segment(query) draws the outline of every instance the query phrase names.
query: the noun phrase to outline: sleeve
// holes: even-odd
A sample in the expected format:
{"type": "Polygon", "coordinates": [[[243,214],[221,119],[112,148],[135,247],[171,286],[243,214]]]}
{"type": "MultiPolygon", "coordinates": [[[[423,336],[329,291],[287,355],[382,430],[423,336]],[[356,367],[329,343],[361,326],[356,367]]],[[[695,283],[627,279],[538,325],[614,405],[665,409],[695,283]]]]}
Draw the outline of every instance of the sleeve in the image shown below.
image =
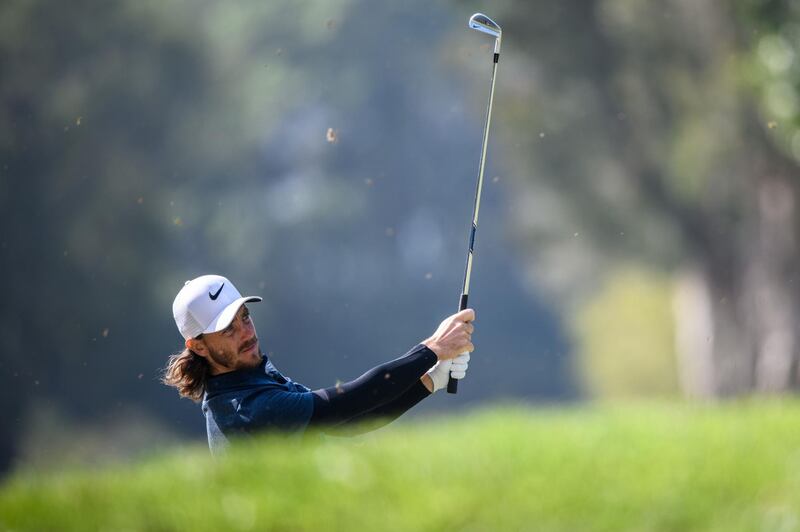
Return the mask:
{"type": "Polygon", "coordinates": [[[418,381],[426,371],[436,363],[437,355],[423,344],[418,344],[405,355],[371,369],[356,379],[333,387],[313,391],[313,412],[310,422],[312,426],[335,426],[389,403],[401,396],[418,381]]]}
{"type": "Polygon", "coordinates": [[[289,391],[276,387],[260,391],[243,400],[240,405],[239,412],[241,420],[248,431],[275,429],[285,431],[303,431],[307,427],[313,411],[314,405],[313,395],[311,392],[289,391]]]}
{"type": "Polygon", "coordinates": [[[424,399],[432,394],[421,381],[418,381],[396,399],[363,414],[354,417],[334,427],[324,430],[332,435],[352,436],[378,429],[392,422],[424,399]]]}

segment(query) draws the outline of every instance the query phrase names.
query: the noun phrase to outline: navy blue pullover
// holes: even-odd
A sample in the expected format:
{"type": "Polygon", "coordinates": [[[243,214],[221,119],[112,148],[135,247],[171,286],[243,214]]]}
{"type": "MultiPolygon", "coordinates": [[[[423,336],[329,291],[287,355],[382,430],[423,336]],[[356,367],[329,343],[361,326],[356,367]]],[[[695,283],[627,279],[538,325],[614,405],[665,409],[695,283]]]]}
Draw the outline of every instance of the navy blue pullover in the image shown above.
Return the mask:
{"type": "Polygon", "coordinates": [[[234,371],[210,377],[207,381],[202,407],[206,420],[209,447],[214,455],[225,449],[230,437],[272,430],[301,433],[309,426],[319,426],[325,430],[334,428],[337,433],[342,433],[342,426],[379,418],[386,422],[393,420],[430,394],[419,378],[437,362],[436,354],[421,343],[403,356],[373,368],[355,380],[332,387],[314,391],[282,375],[265,355],[258,367],[234,371]]]}

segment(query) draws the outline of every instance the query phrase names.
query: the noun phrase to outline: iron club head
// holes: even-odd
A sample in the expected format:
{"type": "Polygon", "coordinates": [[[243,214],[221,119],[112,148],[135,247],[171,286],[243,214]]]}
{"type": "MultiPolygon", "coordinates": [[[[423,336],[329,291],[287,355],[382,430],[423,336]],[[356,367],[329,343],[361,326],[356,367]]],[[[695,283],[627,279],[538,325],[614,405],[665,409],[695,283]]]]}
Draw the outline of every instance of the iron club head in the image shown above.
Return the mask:
{"type": "Polygon", "coordinates": [[[475,13],[470,18],[468,24],[470,28],[492,36],[496,38],[495,47],[495,53],[499,53],[501,37],[502,37],[502,31],[499,25],[486,15],[481,13],[475,13]]]}
{"type": "Polygon", "coordinates": [[[486,33],[496,38],[500,38],[502,30],[493,20],[484,14],[480,13],[476,13],[469,18],[469,28],[477,30],[486,33]]]}

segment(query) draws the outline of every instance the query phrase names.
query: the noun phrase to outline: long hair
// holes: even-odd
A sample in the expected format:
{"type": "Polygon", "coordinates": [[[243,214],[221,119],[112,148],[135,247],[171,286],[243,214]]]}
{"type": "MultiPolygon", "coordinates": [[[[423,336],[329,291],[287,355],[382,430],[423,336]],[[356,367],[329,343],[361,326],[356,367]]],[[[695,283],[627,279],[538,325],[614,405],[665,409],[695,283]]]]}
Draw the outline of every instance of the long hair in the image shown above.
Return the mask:
{"type": "Polygon", "coordinates": [[[187,348],[182,351],[169,357],[168,361],[163,373],[162,382],[167,385],[177,388],[180,395],[197,402],[202,399],[206,389],[206,381],[210,373],[210,367],[205,358],[187,348]]]}

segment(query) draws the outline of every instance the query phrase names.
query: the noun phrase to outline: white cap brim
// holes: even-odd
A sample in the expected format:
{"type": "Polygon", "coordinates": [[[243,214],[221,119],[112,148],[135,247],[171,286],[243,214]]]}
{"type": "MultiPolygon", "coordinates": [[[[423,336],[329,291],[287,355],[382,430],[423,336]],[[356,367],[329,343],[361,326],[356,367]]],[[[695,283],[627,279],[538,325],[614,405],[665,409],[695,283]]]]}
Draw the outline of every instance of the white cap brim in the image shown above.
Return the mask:
{"type": "Polygon", "coordinates": [[[206,334],[218,332],[226,328],[232,321],[241,306],[247,302],[261,302],[263,298],[256,296],[248,296],[237,299],[224,308],[212,321],[203,333],[206,334]]]}

